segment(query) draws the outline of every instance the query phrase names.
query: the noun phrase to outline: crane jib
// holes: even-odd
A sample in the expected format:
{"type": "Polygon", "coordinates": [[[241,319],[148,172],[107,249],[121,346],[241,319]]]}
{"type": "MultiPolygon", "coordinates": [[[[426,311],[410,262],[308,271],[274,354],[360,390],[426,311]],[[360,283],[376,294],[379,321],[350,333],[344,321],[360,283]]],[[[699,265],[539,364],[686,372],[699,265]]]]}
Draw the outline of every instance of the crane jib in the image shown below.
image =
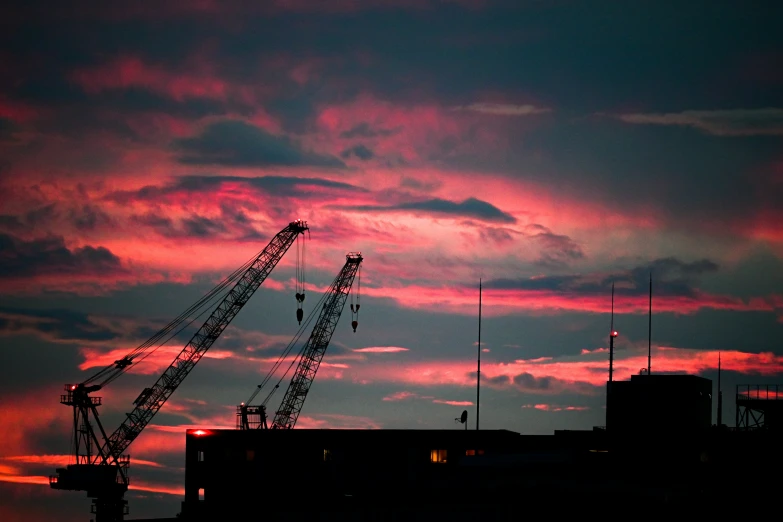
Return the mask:
{"type": "MultiPolygon", "coordinates": [[[[123,453],[165,403],[264,281],[300,235],[309,229],[305,221],[295,220],[276,235],[265,248],[244,270],[231,289],[152,387],[145,388],[134,401],[135,409],[127,414],[125,420],[111,435],[107,435],[99,419],[97,409],[101,402],[99,397],[90,397],[87,393],[101,388],[131,365],[133,359],[184,321],[195,308],[191,307],[149,341],[81,385],[67,385],[65,394],[61,396],[61,403],[74,408],[74,425],[73,452],[77,464],[57,469],[57,475],[50,476],[50,486],[55,489],[85,490],[95,498],[93,508],[121,512],[128,504],[121,498],[128,487],[127,470],[129,460],[123,453]],[[102,379],[101,384],[86,386],[89,382],[102,379]],[[104,442],[99,442],[96,425],[104,442]]],[[[217,294],[214,289],[197,304],[202,305],[217,294]]],[[[221,284],[224,289],[240,272],[236,271],[221,284]]]]}
{"type": "Polygon", "coordinates": [[[290,429],[294,427],[303,406],[305,400],[340,317],[350,290],[363,258],[360,253],[349,253],[346,257],[346,263],[328,290],[328,295],[311,335],[303,348],[301,358],[281,404],[280,408],[276,413],[271,429],[290,429]]]}

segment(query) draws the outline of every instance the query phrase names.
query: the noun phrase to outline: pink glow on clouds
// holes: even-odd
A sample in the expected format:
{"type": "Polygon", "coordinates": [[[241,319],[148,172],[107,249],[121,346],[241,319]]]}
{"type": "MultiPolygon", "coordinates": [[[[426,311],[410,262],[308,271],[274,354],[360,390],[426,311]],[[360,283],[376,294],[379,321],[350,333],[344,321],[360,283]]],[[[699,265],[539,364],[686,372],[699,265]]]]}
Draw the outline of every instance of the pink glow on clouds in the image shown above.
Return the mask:
{"type": "Polygon", "coordinates": [[[0,98],[0,118],[8,119],[18,123],[23,123],[32,120],[41,113],[41,110],[26,104],[17,101],[11,102],[0,98]]]}
{"type": "Polygon", "coordinates": [[[315,414],[313,415],[301,415],[298,419],[295,429],[382,429],[382,425],[373,419],[366,417],[335,414],[315,414]]]}
{"type": "Polygon", "coordinates": [[[364,353],[395,353],[409,351],[409,348],[390,346],[381,346],[377,347],[369,347],[357,349],[354,349],[353,352],[364,353]]]}
{"type": "MultiPolygon", "coordinates": [[[[20,455],[0,457],[0,461],[23,464],[42,465],[49,467],[65,467],[66,465],[75,463],[72,455],[45,455],[20,455]]],[[[133,465],[158,468],[163,466],[156,462],[133,458],[133,465]]]]}
{"type": "MultiPolygon", "coordinates": [[[[488,386],[508,387],[513,386],[518,387],[529,393],[554,394],[563,392],[592,393],[604,386],[608,376],[608,361],[602,353],[598,360],[592,355],[585,356],[550,358],[504,362],[482,361],[482,374],[488,386]],[[551,380],[545,385],[540,381],[545,379],[551,380]],[[514,385],[514,377],[520,380],[514,385]]],[[[475,387],[475,363],[471,361],[442,361],[399,363],[392,366],[371,361],[362,364],[355,364],[345,374],[345,378],[368,383],[390,382],[402,385],[430,387],[437,386],[475,387]]],[[[657,372],[674,372],[696,374],[717,370],[718,351],[705,351],[677,348],[653,347],[653,369],[657,372]]],[[[721,351],[722,369],[750,375],[774,376],[783,372],[783,357],[768,353],[757,354],[735,351],[721,351]]],[[[646,350],[623,351],[615,357],[614,370],[618,379],[626,379],[648,364],[646,350]]],[[[410,392],[401,392],[386,397],[389,401],[416,398],[410,392]]]]}
{"type": "MultiPolygon", "coordinates": [[[[129,486],[129,490],[166,494],[180,496],[184,496],[184,487],[165,484],[147,482],[143,480],[133,480],[129,486]]],[[[48,476],[34,475],[22,475],[8,474],[0,472],[0,482],[8,482],[22,484],[31,484],[49,487],[49,481],[48,476]]]]}
{"type": "Polygon", "coordinates": [[[471,401],[463,401],[439,399],[432,397],[434,396],[422,395],[414,392],[404,391],[396,392],[382,398],[383,401],[390,402],[395,402],[413,400],[426,400],[436,404],[441,404],[453,406],[471,406],[475,404],[471,401]]]}
{"type": "MultiPolygon", "coordinates": [[[[482,313],[493,316],[522,312],[551,313],[569,311],[584,311],[608,313],[611,305],[604,295],[536,290],[485,290],[483,294],[486,300],[482,313]]],[[[444,286],[438,287],[409,286],[404,287],[362,288],[363,294],[383,298],[390,298],[405,307],[430,309],[435,306],[443,312],[475,314],[477,293],[474,289],[444,286]]],[[[751,299],[746,301],[739,298],[701,293],[694,297],[678,296],[656,296],[656,311],[689,314],[705,309],[773,312],[780,306],[776,297],[751,299]]],[[[616,313],[647,313],[647,301],[636,296],[616,296],[614,305],[616,313]]]]}
{"type": "Polygon", "coordinates": [[[609,349],[604,347],[600,347],[592,350],[588,349],[582,349],[580,354],[585,355],[595,353],[608,353],[609,349]]]}
{"type": "MultiPolygon", "coordinates": [[[[6,396],[0,404],[0,419],[8,420],[13,419],[14,429],[0,429],[0,448],[2,448],[3,456],[32,455],[38,448],[33,447],[28,434],[46,432],[56,437],[57,429],[52,426],[62,427],[57,423],[62,418],[66,408],[51,398],[57,397],[59,386],[17,396],[6,396]]],[[[65,427],[58,432],[62,435],[62,440],[67,440],[69,431],[65,427]]]]}
{"type": "Polygon", "coordinates": [[[589,407],[583,406],[563,406],[547,404],[528,404],[521,407],[526,409],[531,408],[542,411],[558,412],[561,411],[582,411],[589,410],[589,407]]]}
{"type": "Polygon", "coordinates": [[[161,67],[157,67],[146,64],[138,58],[129,56],[115,59],[103,67],[77,70],[70,74],[71,80],[90,94],[109,89],[126,89],[130,87],[142,87],[169,96],[178,101],[182,101],[188,98],[204,97],[221,99],[225,97],[229,87],[225,82],[210,77],[204,74],[193,76],[178,75],[161,67]]]}
{"type": "MultiPolygon", "coordinates": [[[[130,373],[136,373],[145,375],[158,374],[160,370],[167,367],[182,350],[182,346],[166,346],[161,347],[147,357],[136,366],[132,365],[128,371],[130,373]]],[[[85,370],[113,365],[115,361],[121,359],[135,347],[130,347],[104,351],[93,348],[84,348],[80,351],[86,360],[78,366],[80,370],[85,370]]],[[[225,359],[233,356],[232,352],[217,350],[210,350],[202,357],[214,359],[225,359]]]]}
{"type": "Polygon", "coordinates": [[[401,401],[415,398],[418,396],[415,393],[406,391],[400,391],[391,394],[382,398],[383,401],[401,401]]]}

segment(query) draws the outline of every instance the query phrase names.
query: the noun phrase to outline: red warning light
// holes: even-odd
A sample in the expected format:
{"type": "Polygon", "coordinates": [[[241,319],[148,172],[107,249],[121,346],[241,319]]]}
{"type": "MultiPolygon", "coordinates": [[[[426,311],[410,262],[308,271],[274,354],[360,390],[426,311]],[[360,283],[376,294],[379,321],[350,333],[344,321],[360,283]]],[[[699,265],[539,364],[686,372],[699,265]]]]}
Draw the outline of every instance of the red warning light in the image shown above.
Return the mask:
{"type": "Polygon", "coordinates": [[[71,390],[75,390],[76,389],[76,385],[72,385],[71,388],[71,390]]]}
{"type": "Polygon", "coordinates": [[[194,435],[199,436],[207,435],[209,432],[204,430],[198,429],[200,430],[195,430],[193,433],[194,435]]]}
{"type": "Polygon", "coordinates": [[[618,332],[616,331],[612,331],[611,334],[612,337],[616,337],[618,336],[618,332]]]}

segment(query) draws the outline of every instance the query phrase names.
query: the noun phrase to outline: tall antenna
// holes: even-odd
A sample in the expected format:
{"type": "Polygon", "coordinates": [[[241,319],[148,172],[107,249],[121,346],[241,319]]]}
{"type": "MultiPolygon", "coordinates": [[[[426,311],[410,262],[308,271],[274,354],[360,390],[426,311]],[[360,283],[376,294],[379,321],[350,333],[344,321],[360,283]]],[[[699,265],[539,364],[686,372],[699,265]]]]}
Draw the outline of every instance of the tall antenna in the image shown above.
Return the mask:
{"type": "Polygon", "coordinates": [[[717,401],[718,405],[717,416],[717,426],[719,430],[722,425],[722,402],[721,379],[721,355],[719,351],[718,370],[718,394],[717,401]]]}
{"type": "Polygon", "coordinates": [[[651,273],[650,271],[649,288],[649,302],[648,325],[648,358],[647,375],[650,375],[651,367],[651,328],[652,306],[652,282],[651,273]]]}
{"type": "Polygon", "coordinates": [[[482,287],[481,280],[480,278],[479,309],[479,317],[478,336],[477,359],[477,398],[476,405],[477,409],[476,418],[476,430],[479,430],[479,416],[480,400],[479,402],[480,394],[480,365],[481,343],[481,318],[482,296],[482,287]]]}
{"type": "Polygon", "coordinates": [[[614,330],[613,325],[613,315],[614,293],[614,283],[612,283],[611,304],[610,334],[609,347],[609,382],[613,382],[613,359],[614,347],[613,349],[614,339],[617,334],[614,330]]]}
{"type": "Polygon", "coordinates": [[[618,334],[614,329],[613,325],[614,305],[614,283],[612,283],[611,304],[610,334],[609,341],[609,381],[607,385],[606,414],[606,429],[609,430],[610,418],[610,406],[612,394],[613,371],[614,339],[618,334]]]}

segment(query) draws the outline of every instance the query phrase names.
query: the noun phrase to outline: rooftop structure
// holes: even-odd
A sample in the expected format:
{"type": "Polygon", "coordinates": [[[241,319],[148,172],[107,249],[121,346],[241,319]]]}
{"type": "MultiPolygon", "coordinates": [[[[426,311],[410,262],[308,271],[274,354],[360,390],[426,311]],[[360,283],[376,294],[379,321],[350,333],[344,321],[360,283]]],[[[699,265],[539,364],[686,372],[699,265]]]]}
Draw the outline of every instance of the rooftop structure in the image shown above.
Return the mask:
{"type": "Polygon", "coordinates": [[[632,375],[630,381],[615,381],[607,383],[607,430],[613,437],[617,435],[622,439],[624,435],[636,437],[651,436],[660,441],[671,439],[681,440],[702,434],[710,429],[712,416],[712,380],[692,375],[650,374],[632,375]]]}
{"type": "Polygon", "coordinates": [[[738,430],[754,430],[758,429],[779,430],[783,427],[783,386],[775,385],[738,385],[736,391],[736,425],[738,430]]]}

